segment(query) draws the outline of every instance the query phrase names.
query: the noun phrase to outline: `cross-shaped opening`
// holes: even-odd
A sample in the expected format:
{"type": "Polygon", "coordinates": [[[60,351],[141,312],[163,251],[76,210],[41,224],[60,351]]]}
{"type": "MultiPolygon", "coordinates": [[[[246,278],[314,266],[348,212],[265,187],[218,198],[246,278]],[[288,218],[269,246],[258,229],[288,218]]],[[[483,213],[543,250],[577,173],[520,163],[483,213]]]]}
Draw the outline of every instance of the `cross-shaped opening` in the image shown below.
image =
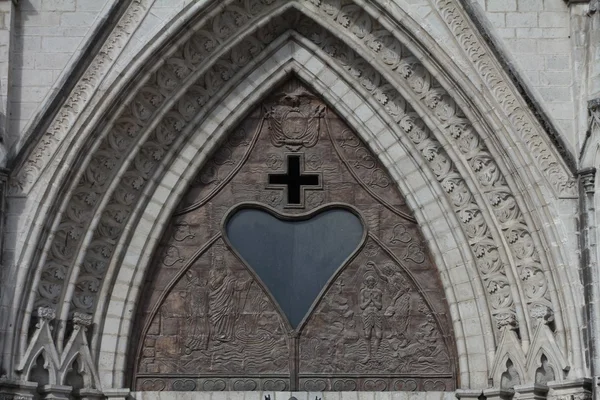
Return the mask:
{"type": "Polygon", "coordinates": [[[320,175],[316,174],[302,174],[300,170],[301,168],[301,155],[287,155],[287,173],[283,174],[268,174],[269,185],[285,185],[287,188],[288,204],[298,205],[302,204],[301,199],[302,186],[320,186],[320,175]]]}

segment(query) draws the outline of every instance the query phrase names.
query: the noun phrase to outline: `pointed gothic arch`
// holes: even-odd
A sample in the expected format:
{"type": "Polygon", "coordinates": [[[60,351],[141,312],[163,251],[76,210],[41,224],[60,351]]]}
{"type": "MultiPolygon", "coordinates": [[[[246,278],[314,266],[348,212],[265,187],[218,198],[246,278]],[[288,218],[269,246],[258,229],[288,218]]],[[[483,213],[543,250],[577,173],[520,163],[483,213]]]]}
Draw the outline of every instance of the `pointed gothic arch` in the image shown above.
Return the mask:
{"type": "MultiPolygon", "coordinates": [[[[287,43],[264,62],[270,64],[269,70],[261,68],[239,84],[242,88],[219,101],[228,109],[236,110],[233,115],[222,114],[218,121],[213,121],[219,128],[208,142],[194,144],[194,137],[184,153],[190,155],[198,152],[196,157],[190,157],[176,169],[177,183],[171,190],[173,195],[160,209],[160,213],[147,208],[157,208],[158,202],[151,200],[141,213],[154,216],[148,220],[141,220],[139,226],[131,229],[132,237],[138,237],[138,232],[147,232],[152,226],[164,224],[187,187],[186,183],[197,173],[210,153],[215,149],[220,137],[237,124],[238,120],[272,87],[293,72],[304,80],[331,104],[337,104],[336,111],[346,118],[367,143],[377,149],[380,159],[388,168],[394,179],[400,179],[399,184],[403,183],[402,193],[406,193],[409,204],[418,200],[412,185],[416,185],[422,191],[431,190],[429,197],[434,199],[440,195],[428,182],[432,177],[423,178],[415,161],[400,145],[393,146],[397,152],[401,151],[405,159],[403,166],[407,168],[412,164],[411,182],[406,179],[407,170],[399,171],[394,166],[401,158],[387,153],[383,144],[391,139],[391,132],[374,132],[365,123],[358,120],[352,109],[352,103],[347,104],[342,96],[352,90],[341,78],[338,82],[341,86],[338,93],[329,92],[326,88],[334,82],[335,75],[329,75],[329,81],[323,81],[301,65],[312,56],[308,51],[294,43],[287,43]],[[293,52],[294,45],[300,48],[293,52]],[[242,96],[248,97],[240,102],[242,96]]],[[[160,237],[156,237],[145,243],[122,243],[128,247],[127,253],[133,256],[130,263],[122,264],[117,272],[121,276],[133,276],[133,289],[125,301],[116,299],[104,307],[128,314],[125,318],[109,319],[105,323],[120,322],[119,340],[122,346],[128,341],[133,315],[127,312],[138,301],[139,291],[151,255],[160,237]]],[[[439,218],[435,221],[431,221],[421,213],[418,219],[422,228],[430,230],[425,237],[433,242],[436,233],[445,235],[456,247],[449,244],[443,247],[447,249],[444,255],[440,250],[432,251],[437,263],[441,260],[449,272],[457,262],[467,268],[472,264],[468,261],[469,253],[451,233],[457,221],[448,223],[439,204],[434,200],[431,204],[412,206],[413,210],[426,209],[439,218]]],[[[450,304],[461,316],[454,321],[457,338],[465,329],[459,321],[479,319],[478,313],[485,312],[487,307],[475,293],[483,293],[481,288],[470,289],[470,285],[463,287],[464,307],[453,303],[455,282],[444,284],[450,304]],[[476,302],[480,311],[470,308],[470,302],[476,302]]],[[[115,353],[117,342],[102,340],[100,352],[105,360],[112,360],[109,368],[115,368],[112,378],[120,382],[125,378],[126,360],[115,353]]],[[[493,346],[493,337],[482,337],[485,327],[480,334],[469,338],[471,343],[478,343],[477,348],[493,346]]],[[[461,368],[468,368],[469,358],[477,359],[485,354],[476,352],[459,356],[461,368]]],[[[472,378],[466,372],[460,376],[463,382],[472,378]]],[[[488,317],[480,321],[491,328],[491,321],[486,323],[488,317]]],[[[467,349],[466,341],[458,348],[467,349]]],[[[171,186],[167,179],[161,185],[171,186]]],[[[196,131],[202,135],[202,127],[196,131]]],[[[476,276],[475,270],[468,275],[476,276]]],[[[104,292],[110,292],[109,286],[104,292]]],[[[441,278],[445,281],[446,273],[441,278]]]]}
{"type": "MultiPolygon", "coordinates": [[[[326,84],[328,74],[342,76],[349,83],[347,93],[355,93],[344,100],[362,120],[362,124],[375,124],[382,130],[372,134],[379,144],[378,152],[395,178],[400,179],[403,171],[394,172],[393,166],[400,162],[392,154],[399,149],[398,141],[405,140],[404,147],[421,151],[425,158],[411,161],[421,168],[429,167],[434,172],[428,172],[429,179],[441,181],[432,189],[417,188],[411,200],[413,209],[426,208],[422,201],[433,196],[424,194],[428,191],[436,196],[453,191],[456,185],[462,186],[472,193],[474,203],[461,211],[451,205],[448,200],[440,200],[443,205],[440,209],[446,212],[450,210],[455,215],[447,225],[452,226],[448,231],[458,228],[464,233],[459,243],[466,243],[473,240],[466,239],[473,228],[466,225],[474,216],[478,216],[489,231],[489,237],[480,238],[483,247],[473,247],[469,250],[464,248],[464,244],[455,246],[465,254],[449,256],[462,260],[461,264],[477,265],[477,257],[473,255],[490,252],[490,245],[499,252],[499,259],[492,258],[494,262],[500,262],[506,270],[499,279],[486,281],[485,273],[482,284],[478,284],[476,289],[479,293],[487,291],[487,307],[483,307],[480,299],[477,312],[471,314],[485,326],[493,326],[497,324],[518,325],[522,331],[521,336],[525,343],[535,327],[535,318],[548,319],[552,313],[556,315],[555,329],[558,341],[564,349],[564,342],[569,340],[573,343],[572,347],[577,348],[578,337],[574,332],[577,326],[574,322],[575,315],[569,314],[563,319],[561,312],[566,304],[570,304],[569,293],[559,292],[552,281],[556,279],[552,267],[561,254],[553,254],[554,263],[539,254],[540,258],[528,257],[525,265],[514,262],[516,252],[523,251],[528,252],[530,247],[545,248],[547,241],[553,240],[553,232],[544,233],[548,237],[538,236],[536,226],[549,217],[542,215],[530,215],[525,204],[532,197],[522,188],[528,180],[539,182],[539,174],[530,171],[514,178],[506,178],[524,163],[524,159],[502,160],[499,155],[503,146],[509,145],[507,137],[492,135],[492,126],[505,132],[495,116],[481,117],[485,110],[484,101],[478,96],[473,96],[480,103],[474,104],[466,99],[464,91],[454,89],[450,90],[445,86],[453,80],[443,77],[438,81],[434,78],[443,68],[435,68],[435,60],[426,57],[422,54],[414,59],[411,75],[417,71],[417,75],[423,73],[419,80],[428,81],[429,88],[434,88],[431,93],[425,92],[420,95],[414,93],[413,82],[390,78],[392,73],[385,70],[385,66],[370,55],[368,49],[377,52],[383,44],[376,41],[374,36],[353,36],[349,33],[342,33],[335,37],[337,31],[332,26],[344,25],[325,12],[324,17],[317,14],[315,10],[319,11],[319,4],[307,10],[300,3],[290,2],[287,12],[300,13],[301,17],[319,23],[324,33],[332,35],[330,40],[339,40],[340,46],[356,45],[356,64],[339,64],[326,49],[319,48],[318,44],[297,34],[283,33],[280,38],[292,37],[305,48],[307,54],[313,53],[314,57],[305,59],[318,64],[321,68],[312,70],[308,64],[306,71],[310,71],[315,77],[323,79],[326,84]],[[447,111],[449,106],[455,111],[474,110],[465,113],[470,115],[454,126],[450,123],[441,128],[436,111],[439,104],[443,104],[439,111],[447,111]],[[389,95],[380,88],[379,83],[388,90],[397,90],[399,95],[396,99],[404,103],[405,108],[400,110],[410,119],[394,120],[394,114],[390,112],[388,102],[382,96],[389,95]],[[477,127],[467,129],[477,147],[462,149],[461,144],[448,138],[448,134],[452,135],[452,129],[459,127],[464,130],[464,123],[477,127]],[[503,176],[504,182],[502,189],[492,198],[485,198],[487,192],[482,186],[482,180],[486,175],[503,176]],[[414,128],[406,129],[401,124],[416,124],[420,130],[429,134],[422,147],[408,141],[405,136],[414,128]],[[541,301],[529,297],[528,290],[535,290],[539,284],[545,290],[548,296],[541,301]],[[454,168],[450,179],[440,179],[439,168],[445,168],[444,163],[454,168]],[[492,301],[501,301],[502,312],[488,314],[488,306],[492,301]],[[357,77],[352,78],[353,70],[357,65],[366,69],[357,77]],[[381,136],[384,129],[391,129],[398,133],[394,136],[381,136]],[[533,288],[526,288],[532,275],[537,279],[533,288]],[[504,293],[504,299],[493,299],[493,293],[504,293]],[[487,323],[488,315],[495,315],[495,322],[487,323]],[[352,101],[363,101],[371,106],[356,104],[352,105],[352,101]],[[528,304],[529,310],[520,314],[520,309],[528,304]],[[430,68],[436,71],[433,75],[430,68]],[[432,160],[439,165],[431,164],[432,160]],[[482,134],[482,140],[477,134],[482,134]],[[443,128],[452,128],[447,131],[443,128]],[[443,158],[438,158],[441,153],[443,158]],[[525,243],[520,239],[525,238],[525,243]],[[503,218],[509,218],[499,222],[503,218]]],[[[146,225],[142,228],[137,228],[135,224],[128,224],[128,217],[135,213],[139,218],[136,223],[145,219],[155,220],[151,214],[156,210],[156,203],[165,204],[172,189],[166,180],[162,185],[144,187],[144,193],[135,199],[134,204],[127,204],[128,198],[118,198],[119,185],[137,185],[136,181],[140,176],[139,171],[126,171],[127,164],[134,165],[139,161],[136,153],[131,153],[117,175],[93,176],[105,180],[99,187],[106,186],[96,193],[102,195],[102,190],[113,193],[113,199],[117,199],[116,203],[107,196],[102,201],[89,198],[90,192],[76,187],[77,179],[73,179],[73,189],[65,191],[68,195],[56,203],[56,208],[60,209],[63,217],[75,212],[80,213],[77,218],[90,219],[93,224],[78,226],[58,218],[53,222],[49,219],[46,226],[55,226],[49,230],[48,239],[40,241],[49,254],[56,250],[56,242],[73,239],[79,242],[74,247],[79,253],[60,254],[73,262],[74,267],[66,270],[63,265],[57,268],[56,260],[50,258],[50,263],[44,256],[35,263],[39,269],[31,285],[32,297],[22,301],[28,304],[19,318],[23,320],[23,331],[20,342],[22,352],[27,345],[28,316],[32,313],[38,294],[39,287],[43,287],[43,275],[55,277],[66,271],[70,282],[59,289],[58,300],[53,304],[58,304],[60,322],[58,329],[64,329],[64,322],[69,318],[71,302],[78,297],[71,297],[73,293],[80,293],[79,304],[76,299],[73,308],[90,312],[95,309],[99,293],[107,294],[113,291],[130,291],[126,287],[132,280],[131,276],[127,279],[118,279],[119,274],[128,273],[126,269],[122,269],[122,255],[120,246],[125,246],[125,237],[137,251],[137,256],[131,257],[131,253],[127,252],[127,257],[136,258],[145,244],[137,242],[145,241],[148,236],[155,238],[160,234],[155,228],[146,225]],[[104,268],[110,268],[110,275],[105,275],[100,278],[93,276],[78,278],[79,270],[85,270],[86,260],[93,262],[98,261],[98,252],[102,254],[105,244],[96,235],[98,229],[103,230],[111,240],[111,246],[115,246],[109,251],[114,257],[105,263],[104,268]],[[88,305],[90,293],[82,288],[92,285],[99,286],[94,292],[95,299],[88,305]],[[73,205],[78,207],[88,202],[94,203],[88,210],[83,212],[73,209],[73,205]],[[108,217],[118,221],[106,224],[102,219],[108,217]],[[152,193],[155,197],[154,206],[150,197],[152,193]],[[126,228],[122,227],[123,221],[127,222],[126,228]],[[143,232],[144,236],[138,236],[138,232],[143,232]],[[126,235],[135,232],[133,236],[126,235]]],[[[210,112],[210,117],[195,139],[196,147],[183,147],[183,140],[179,143],[181,152],[190,156],[200,149],[203,155],[210,152],[211,144],[218,140],[213,136],[220,123],[214,122],[234,109],[222,102],[210,112]]],[[[225,94],[229,91],[234,91],[235,80],[228,81],[234,76],[250,79],[256,75],[256,64],[250,64],[234,70],[228,70],[228,64],[217,60],[212,68],[215,73],[232,74],[224,80],[226,89],[221,89],[219,93],[225,94]]],[[[466,354],[461,365],[461,376],[464,370],[464,381],[479,386],[485,385],[484,374],[480,371],[471,370],[470,365],[478,365],[481,369],[483,354],[474,354],[470,356],[466,354]]],[[[142,168],[143,184],[150,182],[153,178],[172,173],[169,168],[181,168],[181,159],[175,158],[176,152],[169,150],[170,164],[166,162],[157,166],[146,165],[147,171],[142,168]]],[[[141,96],[133,113],[141,120],[149,119],[152,114],[153,96],[162,95],[159,91],[145,91],[146,97],[141,96]]],[[[162,107],[162,111],[157,111],[163,121],[168,121],[176,131],[183,131],[183,127],[189,122],[182,110],[168,111],[166,107],[162,107]]],[[[498,334],[489,336],[496,328],[489,329],[485,328],[482,343],[486,343],[484,352],[488,369],[492,361],[494,350],[494,343],[498,338],[498,334]]],[[[88,159],[93,168],[85,172],[93,175],[97,172],[103,173],[102,166],[107,166],[114,161],[108,153],[99,152],[100,163],[95,165],[91,155],[88,159]]],[[[131,121],[124,118],[120,135],[112,135],[107,128],[108,142],[125,138],[135,124],[128,125],[131,121]]],[[[188,67],[176,62],[170,64],[167,60],[166,65],[174,66],[163,78],[166,84],[171,80],[177,80],[177,73],[189,73],[178,69],[188,67]]],[[[264,46],[263,51],[274,51],[273,57],[266,59],[263,69],[275,65],[280,62],[274,41],[264,46]]],[[[141,141],[133,148],[149,152],[141,158],[142,165],[153,150],[165,151],[154,143],[144,145],[141,141]]],[[[113,307],[118,308],[128,302],[134,301],[135,295],[131,295],[126,299],[112,298],[106,309],[111,316],[113,307]]],[[[137,133],[141,137],[152,135],[161,127],[158,119],[137,133]]],[[[97,323],[104,326],[104,335],[114,333],[103,312],[95,314],[97,323]]],[[[274,10],[262,15],[265,26],[257,25],[262,29],[270,23],[286,21],[283,16],[278,21],[274,10]]],[[[114,384],[122,379],[122,366],[113,371],[117,378],[102,378],[104,382],[114,384]]],[[[406,42],[399,43],[413,50],[418,48],[414,37],[406,42]]],[[[455,326],[465,322],[464,315],[456,311],[455,326]]],[[[434,249],[441,238],[432,233],[430,246],[434,249]]],[[[49,285],[54,291],[58,284],[57,279],[50,279],[49,285]]],[[[432,250],[438,260],[448,256],[432,250]]],[[[195,92],[196,96],[206,95],[206,88],[195,92]]],[[[119,324],[125,326],[129,323],[127,319],[120,319],[119,324]]],[[[118,353],[113,353],[115,362],[120,364],[118,353]]],[[[231,47],[220,49],[214,51],[222,54],[231,47]]],[[[90,148],[97,148],[102,142],[96,141],[90,148]]],[[[457,283],[447,284],[447,289],[456,287],[457,283]]],[[[444,228],[437,228],[432,231],[444,233],[444,228]]],[[[247,40],[247,36],[241,35],[237,41],[247,40]]],[[[174,100],[164,100],[164,104],[174,104],[174,100]]],[[[137,95],[132,92],[126,97],[133,98],[137,95]]],[[[298,74],[305,70],[296,66],[298,74]]],[[[187,135],[192,132],[192,128],[186,128],[187,135]]],[[[121,331],[120,340],[126,340],[121,331]]],[[[71,168],[77,163],[64,165],[71,168]]],[[[573,354],[574,359],[579,359],[579,355],[573,354]]],[[[185,100],[179,104],[185,108],[185,100]]],[[[431,221],[430,225],[442,223],[431,221]]],[[[356,11],[361,9],[357,6],[353,6],[356,11]]],[[[395,36],[386,36],[394,40],[395,36]]],[[[464,132],[456,133],[460,137],[464,132]]],[[[327,89],[322,94],[326,97],[327,89]]],[[[465,82],[461,82],[464,86],[468,86],[465,82]]],[[[85,161],[80,165],[84,165],[89,161],[85,161]]],[[[100,346],[97,342],[92,346],[100,346]]],[[[143,270],[143,260],[140,266],[143,270]]],[[[96,336],[95,341],[101,340],[96,336]]],[[[454,250],[453,254],[460,253],[454,250]]],[[[370,24],[375,23],[373,19],[370,24]]]]}

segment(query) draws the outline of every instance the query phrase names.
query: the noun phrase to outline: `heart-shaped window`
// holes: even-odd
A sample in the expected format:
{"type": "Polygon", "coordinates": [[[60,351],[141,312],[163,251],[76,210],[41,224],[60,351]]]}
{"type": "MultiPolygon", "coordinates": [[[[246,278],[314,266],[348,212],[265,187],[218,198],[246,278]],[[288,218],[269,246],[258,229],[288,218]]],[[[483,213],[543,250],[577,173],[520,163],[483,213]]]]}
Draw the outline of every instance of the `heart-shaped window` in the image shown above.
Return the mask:
{"type": "Polygon", "coordinates": [[[276,301],[294,329],[299,326],[323,290],[339,269],[357,251],[364,239],[364,226],[360,218],[348,209],[337,206],[330,206],[302,216],[284,216],[263,207],[240,206],[228,216],[225,228],[226,235],[231,245],[245,262],[256,274],[276,301]]]}

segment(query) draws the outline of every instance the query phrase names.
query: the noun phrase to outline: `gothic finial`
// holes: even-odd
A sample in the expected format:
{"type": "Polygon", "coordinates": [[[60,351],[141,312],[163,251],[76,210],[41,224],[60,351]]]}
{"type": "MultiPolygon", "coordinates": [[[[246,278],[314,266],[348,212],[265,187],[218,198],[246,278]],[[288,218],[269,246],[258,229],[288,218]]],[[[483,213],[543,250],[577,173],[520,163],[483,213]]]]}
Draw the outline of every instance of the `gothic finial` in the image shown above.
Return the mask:
{"type": "Polygon", "coordinates": [[[41,320],[45,320],[48,322],[54,320],[56,317],[56,312],[53,308],[49,307],[39,307],[38,310],[38,316],[41,320]]]}
{"type": "Polygon", "coordinates": [[[514,314],[510,313],[503,313],[505,314],[500,314],[496,316],[498,328],[501,329],[505,327],[507,327],[512,330],[517,330],[518,328],[518,323],[514,314]]]}
{"type": "Polygon", "coordinates": [[[532,318],[539,322],[546,324],[551,323],[554,319],[554,314],[551,308],[545,305],[541,304],[536,304],[531,308],[530,313],[532,318]]]}
{"type": "Polygon", "coordinates": [[[89,327],[92,323],[92,315],[84,313],[79,312],[75,312],[73,318],[73,322],[75,326],[89,327]]]}

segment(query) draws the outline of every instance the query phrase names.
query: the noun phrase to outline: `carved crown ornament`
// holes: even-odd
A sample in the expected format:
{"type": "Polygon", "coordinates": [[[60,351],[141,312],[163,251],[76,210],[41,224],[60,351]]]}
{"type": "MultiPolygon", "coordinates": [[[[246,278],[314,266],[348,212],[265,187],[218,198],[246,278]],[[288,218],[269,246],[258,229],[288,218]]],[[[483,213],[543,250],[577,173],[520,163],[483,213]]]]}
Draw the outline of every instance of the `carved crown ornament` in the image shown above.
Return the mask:
{"type": "MultiPolygon", "coordinates": [[[[538,307],[547,307],[549,315],[554,312],[543,265],[532,235],[500,167],[474,127],[449,95],[412,53],[389,32],[352,2],[288,2],[288,12],[255,29],[252,35],[217,59],[211,56],[222,42],[235,35],[237,30],[252,26],[257,15],[282,4],[277,1],[237,1],[206,23],[207,30],[201,29],[152,72],[149,80],[140,85],[132,101],[121,106],[121,113],[110,127],[98,135],[102,141],[98,151],[76,180],[67,209],[53,237],[48,258],[42,267],[42,278],[36,297],[36,305],[55,305],[62,295],[84,236],[90,228],[88,217],[99,211],[101,217],[89,245],[81,250],[85,252],[80,275],[74,276],[75,288],[71,303],[72,309],[90,313],[94,311],[99,291],[134,204],[140,199],[161,161],[175,152],[172,146],[179,136],[189,134],[196,116],[244,66],[291,26],[323,52],[378,103],[408,136],[444,189],[467,234],[492,311],[500,328],[506,320],[517,326],[515,303],[507,274],[509,258],[514,259],[531,319],[536,320],[538,307]],[[394,88],[398,85],[407,88],[412,102],[420,102],[443,127],[452,144],[468,159],[468,166],[478,181],[473,183],[486,195],[481,198],[472,192],[456,165],[424,121],[394,88]],[[353,37],[355,49],[318,27],[300,11],[304,7],[311,8],[353,37]],[[496,243],[492,228],[486,220],[489,206],[509,246],[496,243]],[[113,192],[106,191],[129,153],[139,148],[113,192]],[[138,142],[149,125],[159,122],[144,142],[138,142]],[[105,209],[93,211],[105,196],[107,200],[105,209]],[[173,96],[183,84],[188,90],[177,98],[173,96]],[[365,61],[364,55],[373,56],[380,64],[365,61]],[[381,73],[395,77],[392,85],[381,73]],[[172,101],[174,105],[169,109],[164,108],[172,101]]],[[[309,123],[305,129],[293,129],[273,136],[275,141],[292,150],[312,145],[309,123]]],[[[226,146],[219,162],[227,163],[226,146]]],[[[208,174],[205,179],[219,179],[208,174]]]]}

